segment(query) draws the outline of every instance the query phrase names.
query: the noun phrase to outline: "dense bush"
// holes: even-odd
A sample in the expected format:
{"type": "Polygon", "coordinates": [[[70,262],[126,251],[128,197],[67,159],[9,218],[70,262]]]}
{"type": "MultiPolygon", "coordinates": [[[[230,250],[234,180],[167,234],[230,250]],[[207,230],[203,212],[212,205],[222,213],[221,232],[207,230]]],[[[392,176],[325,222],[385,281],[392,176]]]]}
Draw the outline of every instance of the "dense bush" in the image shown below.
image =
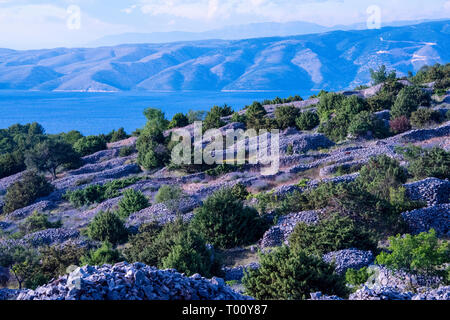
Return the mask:
{"type": "Polygon", "coordinates": [[[356,181],[366,190],[380,199],[388,200],[390,196],[389,192],[389,188],[398,188],[407,181],[407,172],[397,161],[387,156],[383,155],[370,159],[369,163],[360,170],[360,174],[356,181]]]}
{"type": "Polygon", "coordinates": [[[232,187],[231,190],[236,199],[245,200],[246,200],[249,194],[248,190],[247,192],[247,187],[243,184],[239,182],[232,187]]]}
{"type": "Polygon", "coordinates": [[[35,211],[33,214],[26,218],[24,222],[20,225],[20,230],[24,233],[26,234],[31,233],[42,230],[53,228],[58,228],[62,226],[61,221],[54,222],[50,222],[49,219],[49,215],[35,211]]]}
{"type": "Polygon", "coordinates": [[[256,210],[248,207],[244,207],[242,200],[236,198],[231,188],[226,188],[217,191],[205,200],[202,206],[196,212],[192,223],[195,230],[205,238],[205,240],[217,247],[222,248],[232,248],[241,245],[249,244],[257,240],[261,236],[264,229],[263,223],[256,210]]]}
{"type": "Polygon", "coordinates": [[[81,258],[86,254],[86,249],[78,246],[75,244],[65,244],[67,245],[61,246],[44,247],[40,249],[40,257],[41,263],[39,268],[41,273],[49,280],[63,275],[67,273],[67,268],[70,266],[75,266],[80,265],[81,258]]]}
{"type": "Polygon", "coordinates": [[[186,116],[187,116],[189,124],[191,124],[195,122],[196,121],[203,121],[206,115],[206,111],[202,111],[202,110],[199,111],[189,110],[186,116]]]}
{"type": "Polygon", "coordinates": [[[44,172],[48,172],[52,175],[53,179],[56,179],[57,170],[62,167],[75,168],[82,166],[80,156],[72,147],[69,143],[53,139],[48,139],[35,145],[31,150],[26,151],[25,162],[28,169],[33,169],[44,172]]]}
{"type": "Polygon", "coordinates": [[[122,127],[117,130],[118,131],[114,130],[107,135],[106,138],[108,142],[115,142],[119,141],[124,140],[130,137],[125,131],[126,130],[122,127]]]}
{"type": "Polygon", "coordinates": [[[405,148],[398,148],[397,151],[403,154],[406,159],[409,163],[408,170],[409,174],[417,180],[423,179],[429,177],[433,177],[443,179],[450,179],[450,153],[442,149],[437,147],[430,149],[425,149],[415,146],[409,146],[405,148]]]}
{"type": "Polygon", "coordinates": [[[135,153],[136,151],[135,147],[133,146],[125,146],[120,149],[119,154],[120,157],[126,157],[131,155],[135,153]]]}
{"type": "Polygon", "coordinates": [[[215,106],[207,113],[205,119],[203,123],[203,131],[205,131],[211,129],[218,129],[226,124],[220,119],[223,117],[229,116],[233,113],[232,109],[229,106],[225,105],[223,107],[215,106]]]}
{"type": "Polygon", "coordinates": [[[106,141],[104,137],[100,136],[88,136],[80,139],[75,143],[73,147],[75,151],[79,153],[82,156],[86,156],[102,150],[105,150],[107,147],[106,141]]]}
{"type": "Polygon", "coordinates": [[[264,129],[270,129],[272,126],[271,120],[266,117],[267,113],[267,112],[261,104],[257,102],[254,102],[254,103],[246,108],[246,114],[245,112],[246,121],[246,125],[247,129],[253,129],[257,130],[264,129]]]}
{"type": "Polygon", "coordinates": [[[395,237],[389,237],[389,243],[388,252],[381,252],[376,258],[376,262],[389,268],[396,270],[403,270],[409,272],[428,275],[442,274],[440,267],[446,263],[450,263],[450,249],[449,242],[445,240],[441,241],[436,237],[436,233],[433,229],[428,232],[424,232],[414,236],[408,234],[404,236],[399,235],[395,237]]]}
{"type": "Polygon", "coordinates": [[[310,130],[318,126],[320,122],[319,117],[316,112],[308,111],[304,111],[306,112],[301,112],[297,118],[295,120],[296,125],[299,130],[310,130]]]}
{"type": "Polygon", "coordinates": [[[309,298],[310,293],[320,291],[325,294],[332,295],[337,295],[343,297],[347,295],[347,291],[343,277],[337,275],[334,270],[333,266],[326,263],[319,257],[313,256],[301,251],[297,251],[291,250],[287,247],[281,247],[269,253],[260,255],[260,268],[250,271],[244,276],[243,281],[247,294],[261,300],[277,299],[290,300],[304,300],[309,298]]]}
{"type": "Polygon", "coordinates": [[[347,283],[353,286],[358,286],[363,284],[366,283],[369,278],[372,274],[368,269],[367,267],[360,268],[362,269],[356,270],[351,268],[346,271],[345,278],[347,283]]]}
{"type": "Polygon", "coordinates": [[[26,169],[26,166],[24,162],[24,155],[22,152],[18,151],[14,151],[14,152],[2,154],[0,156],[0,178],[6,177],[20,172],[26,169]]]}
{"type": "Polygon", "coordinates": [[[80,262],[81,265],[100,266],[107,264],[114,264],[118,262],[123,261],[123,258],[118,250],[113,248],[112,244],[108,242],[103,242],[102,246],[97,249],[90,250],[89,252],[81,257],[80,262]]]}
{"type": "Polygon", "coordinates": [[[164,113],[157,109],[148,108],[144,112],[144,114],[147,118],[147,122],[143,130],[142,129],[136,143],[136,147],[138,154],[137,162],[143,167],[148,170],[164,166],[168,162],[169,156],[168,150],[166,146],[167,142],[163,134],[167,128],[169,123],[165,118],[164,113]]]}
{"type": "Polygon", "coordinates": [[[383,85],[380,91],[374,96],[367,99],[369,106],[370,111],[375,112],[384,110],[388,110],[392,109],[398,94],[404,86],[404,85],[399,82],[395,81],[386,81],[383,85]]]}
{"type": "Polygon", "coordinates": [[[429,106],[431,99],[429,95],[419,87],[411,86],[407,86],[402,89],[399,93],[392,108],[391,115],[392,118],[396,118],[402,116],[410,117],[413,112],[416,111],[419,106],[429,106]]]}
{"type": "Polygon", "coordinates": [[[83,136],[79,131],[73,130],[66,133],[61,133],[59,136],[64,142],[68,143],[72,146],[74,146],[75,143],[82,138],[83,138],[83,136]]]}
{"type": "Polygon", "coordinates": [[[88,226],[87,230],[87,234],[91,239],[101,241],[106,241],[114,244],[122,243],[127,240],[128,232],[125,227],[123,222],[116,213],[108,211],[100,211],[94,218],[88,226]]]}
{"type": "Polygon", "coordinates": [[[234,112],[230,120],[232,121],[230,122],[235,122],[244,123],[246,122],[246,118],[245,114],[239,114],[238,112],[234,112]]]}
{"type": "Polygon", "coordinates": [[[343,100],[345,100],[345,96],[335,93],[325,93],[320,96],[320,101],[317,105],[317,112],[321,121],[323,122],[329,120],[330,115],[338,108],[342,105],[343,100]]]}
{"type": "Polygon", "coordinates": [[[200,273],[205,276],[211,276],[217,273],[219,266],[217,255],[212,256],[212,252],[208,249],[205,241],[185,223],[180,218],[174,222],[167,224],[163,227],[156,224],[150,224],[141,226],[138,234],[131,237],[129,245],[124,251],[126,258],[132,262],[141,262],[161,268],[176,268],[179,272],[183,272],[189,275],[196,273],[200,273]]]}
{"type": "Polygon", "coordinates": [[[261,103],[264,105],[265,105],[284,104],[299,101],[303,101],[303,99],[298,95],[294,95],[296,96],[289,96],[288,98],[284,98],[276,97],[275,99],[271,100],[265,100],[261,103]]]}
{"type": "Polygon", "coordinates": [[[432,66],[424,66],[419,70],[415,76],[411,77],[412,81],[417,84],[422,84],[442,80],[446,78],[450,78],[450,64],[443,65],[439,64],[436,64],[432,66]]]}
{"type": "Polygon", "coordinates": [[[159,189],[156,195],[155,196],[155,202],[157,203],[161,203],[176,200],[174,201],[179,200],[185,195],[183,190],[180,186],[174,185],[164,185],[159,188],[159,189]]]}
{"type": "Polygon", "coordinates": [[[389,135],[388,129],[383,120],[379,119],[368,111],[362,111],[353,118],[350,123],[348,128],[348,132],[354,136],[358,137],[367,135],[370,132],[373,137],[381,139],[389,135]]]}
{"type": "Polygon", "coordinates": [[[186,116],[182,113],[176,113],[173,117],[168,126],[168,129],[179,128],[187,126],[189,124],[189,120],[187,116],[186,116]]]}
{"type": "Polygon", "coordinates": [[[119,207],[118,213],[121,218],[127,218],[131,214],[139,211],[149,206],[149,202],[147,198],[143,194],[142,192],[132,189],[128,189],[123,192],[123,198],[120,200],[118,205],[119,207]]]}
{"type": "Polygon", "coordinates": [[[223,163],[216,166],[205,171],[206,174],[213,177],[218,177],[220,176],[231,172],[242,171],[242,166],[240,165],[235,165],[223,163]]]}
{"type": "Polygon", "coordinates": [[[296,123],[296,119],[299,115],[301,111],[297,108],[293,106],[280,106],[275,109],[275,120],[279,129],[283,130],[288,128],[291,127],[295,127],[296,123]]]}
{"type": "Polygon", "coordinates": [[[44,284],[47,279],[39,272],[39,253],[34,249],[19,245],[15,245],[11,247],[0,247],[0,266],[8,268],[14,277],[18,284],[20,290],[24,287],[34,289],[38,286],[44,284]]]}
{"type": "Polygon", "coordinates": [[[54,189],[52,185],[43,177],[32,171],[27,171],[29,172],[24,173],[21,179],[8,187],[6,195],[4,200],[5,202],[3,209],[3,213],[9,213],[16,210],[27,206],[31,204],[39,198],[49,195],[54,189]]]}
{"type": "Polygon", "coordinates": [[[430,109],[424,108],[419,108],[419,109],[411,114],[411,116],[410,121],[413,126],[417,128],[421,128],[432,125],[433,124],[440,123],[442,119],[441,113],[438,111],[430,109]]]}
{"type": "Polygon", "coordinates": [[[405,116],[401,116],[394,119],[389,122],[390,126],[391,132],[395,134],[399,134],[410,130],[411,129],[411,125],[409,119],[405,116]]]}
{"type": "Polygon", "coordinates": [[[340,217],[336,215],[323,220],[315,225],[309,225],[302,223],[296,225],[289,239],[290,247],[294,250],[302,250],[320,255],[326,253],[351,248],[357,248],[363,250],[375,250],[377,246],[377,241],[366,231],[361,228],[362,227],[348,217],[340,217]]]}

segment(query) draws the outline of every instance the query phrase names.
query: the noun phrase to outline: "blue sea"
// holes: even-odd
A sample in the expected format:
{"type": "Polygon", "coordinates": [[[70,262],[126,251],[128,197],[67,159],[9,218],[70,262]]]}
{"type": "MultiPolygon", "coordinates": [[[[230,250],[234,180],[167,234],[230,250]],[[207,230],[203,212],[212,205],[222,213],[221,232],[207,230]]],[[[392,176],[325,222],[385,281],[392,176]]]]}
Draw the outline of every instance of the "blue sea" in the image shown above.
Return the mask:
{"type": "Polygon", "coordinates": [[[272,99],[278,96],[282,98],[297,94],[306,99],[313,93],[309,92],[291,92],[287,91],[265,92],[201,92],[197,91],[183,92],[116,92],[112,93],[76,92],[41,92],[19,91],[0,91],[0,128],[6,128],[11,125],[17,123],[25,124],[31,122],[37,122],[44,126],[47,133],[57,133],[77,130],[86,135],[106,133],[123,126],[128,133],[144,126],[146,120],[143,114],[144,109],[150,107],[163,110],[169,120],[176,113],[181,112],[185,113],[189,110],[208,110],[215,105],[229,104],[235,110],[239,110],[255,101],[261,101],[265,99],[272,99]]]}

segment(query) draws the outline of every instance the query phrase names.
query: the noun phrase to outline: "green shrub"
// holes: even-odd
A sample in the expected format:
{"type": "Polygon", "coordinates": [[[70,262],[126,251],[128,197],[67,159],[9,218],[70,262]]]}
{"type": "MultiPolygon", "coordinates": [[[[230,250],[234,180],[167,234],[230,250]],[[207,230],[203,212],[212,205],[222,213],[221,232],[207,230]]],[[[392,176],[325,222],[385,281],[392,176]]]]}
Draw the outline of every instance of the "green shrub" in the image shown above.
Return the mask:
{"type": "Polygon", "coordinates": [[[210,243],[219,248],[232,248],[241,245],[247,245],[257,240],[262,234],[263,230],[263,223],[256,210],[252,208],[244,207],[242,200],[236,198],[231,188],[226,188],[218,191],[206,199],[201,207],[196,211],[192,222],[194,229],[210,243]]]}
{"type": "Polygon", "coordinates": [[[296,125],[299,130],[311,130],[319,125],[320,122],[319,117],[316,112],[308,111],[304,111],[306,112],[301,112],[297,118],[295,120],[296,125]]]}
{"type": "Polygon", "coordinates": [[[189,125],[189,120],[187,116],[186,116],[182,113],[176,113],[173,117],[171,121],[168,126],[168,129],[179,128],[189,125]]]}
{"type": "Polygon", "coordinates": [[[246,123],[246,119],[245,114],[239,114],[238,112],[234,112],[231,118],[231,122],[233,122],[246,123]]]}
{"type": "Polygon", "coordinates": [[[389,122],[391,131],[395,134],[399,134],[410,130],[411,129],[411,125],[409,119],[405,116],[401,116],[394,119],[389,122]]]}
{"type": "Polygon", "coordinates": [[[31,150],[26,152],[25,161],[28,169],[33,169],[44,172],[49,172],[55,180],[56,178],[57,170],[62,167],[76,168],[81,166],[81,160],[79,154],[75,152],[71,145],[67,143],[53,139],[49,139],[35,145],[31,150]]]}
{"type": "Polygon", "coordinates": [[[379,119],[368,111],[362,111],[353,118],[350,123],[348,128],[348,132],[354,136],[358,137],[367,135],[370,130],[373,137],[381,139],[388,136],[388,129],[383,120],[379,119]]]}
{"type": "Polygon", "coordinates": [[[189,110],[187,114],[187,116],[189,124],[191,124],[197,121],[203,121],[206,115],[206,112],[201,110],[199,111],[189,110]]]}
{"type": "Polygon", "coordinates": [[[392,118],[396,118],[402,116],[410,117],[413,112],[416,111],[419,106],[429,106],[431,100],[430,96],[419,87],[411,86],[405,86],[399,93],[392,108],[391,115],[392,118]]]}
{"type": "Polygon", "coordinates": [[[389,239],[389,252],[381,252],[376,258],[376,262],[389,268],[395,270],[402,270],[413,273],[431,275],[442,274],[440,267],[446,263],[450,263],[450,249],[448,241],[445,240],[441,241],[437,238],[435,230],[432,229],[428,232],[424,232],[417,235],[410,235],[391,237],[389,239]]]}
{"type": "Polygon", "coordinates": [[[149,202],[147,198],[143,194],[142,192],[132,189],[128,189],[123,192],[123,198],[120,200],[118,205],[119,207],[118,213],[121,218],[127,218],[131,214],[139,211],[149,206],[149,202]]]}
{"type": "Polygon", "coordinates": [[[75,244],[66,244],[68,245],[60,246],[44,247],[40,249],[40,258],[41,262],[40,266],[40,270],[45,277],[49,280],[63,275],[67,273],[67,268],[70,266],[76,266],[80,264],[81,259],[86,253],[86,249],[78,246],[75,244]]]}
{"type": "Polygon", "coordinates": [[[248,190],[247,192],[247,187],[243,184],[239,182],[232,187],[231,191],[236,199],[243,200],[243,201],[246,200],[249,194],[248,190]]]}
{"type": "Polygon", "coordinates": [[[439,111],[423,108],[419,108],[419,109],[411,114],[411,116],[410,121],[413,126],[417,128],[421,128],[432,125],[433,124],[440,123],[442,117],[439,111]]]}
{"type": "Polygon", "coordinates": [[[105,241],[109,242],[113,244],[122,243],[127,240],[128,232],[125,227],[123,222],[116,213],[108,211],[100,211],[94,218],[88,226],[87,230],[87,234],[91,239],[101,241],[105,241]]]}
{"type": "Polygon", "coordinates": [[[319,116],[321,122],[323,122],[327,121],[332,113],[341,106],[343,101],[345,100],[345,96],[335,93],[326,93],[321,96],[320,101],[317,106],[317,112],[319,116]]]}
{"type": "Polygon", "coordinates": [[[223,163],[205,171],[206,174],[213,177],[217,177],[231,172],[242,171],[242,166],[240,165],[235,165],[223,163]]]}
{"type": "Polygon", "coordinates": [[[75,143],[82,138],[83,138],[83,136],[79,131],[73,130],[66,133],[62,133],[59,135],[62,139],[64,141],[72,146],[74,146],[75,143]]]}
{"type": "Polygon", "coordinates": [[[29,172],[24,173],[21,179],[8,187],[7,192],[4,199],[5,203],[3,209],[3,213],[9,213],[32,204],[36,199],[49,195],[55,188],[43,177],[32,171],[27,171],[29,172]]]}
{"type": "Polygon", "coordinates": [[[107,136],[109,142],[114,143],[112,142],[117,142],[123,140],[124,140],[130,137],[125,131],[123,127],[122,127],[117,130],[118,131],[114,130],[110,133],[107,136]]]}
{"type": "Polygon", "coordinates": [[[254,102],[253,104],[247,107],[245,115],[246,119],[246,125],[247,129],[253,129],[257,130],[264,129],[270,129],[272,125],[270,121],[266,116],[267,112],[263,106],[259,103],[258,102],[254,102]]]}
{"type": "Polygon", "coordinates": [[[279,129],[283,130],[288,128],[291,127],[295,127],[296,123],[296,119],[299,115],[301,111],[297,108],[293,106],[280,106],[275,109],[275,120],[277,124],[279,129]]]}
{"type": "Polygon", "coordinates": [[[11,153],[0,154],[0,178],[7,177],[13,175],[22,171],[26,169],[26,166],[24,162],[24,155],[21,151],[16,151],[11,153]]]}
{"type": "Polygon", "coordinates": [[[358,286],[363,284],[366,283],[369,278],[373,273],[369,271],[367,267],[362,268],[358,270],[352,269],[351,268],[346,271],[345,278],[347,283],[353,286],[358,286]]]}
{"type": "Polygon", "coordinates": [[[220,119],[223,117],[229,116],[233,113],[232,109],[228,106],[226,105],[222,107],[216,106],[215,106],[208,112],[203,123],[203,130],[205,131],[211,129],[217,129],[225,125],[225,123],[220,119]]]}
{"type": "Polygon", "coordinates": [[[167,224],[163,227],[154,223],[141,226],[138,233],[130,238],[129,246],[123,251],[129,262],[142,262],[160,268],[176,268],[179,272],[183,272],[189,275],[196,273],[200,273],[206,276],[210,276],[216,273],[219,269],[219,265],[216,254],[212,258],[212,252],[208,249],[204,240],[185,223],[179,218],[175,222],[167,224]]]}
{"type": "Polygon", "coordinates": [[[393,81],[397,78],[396,71],[392,70],[388,75],[387,70],[387,69],[385,65],[381,65],[378,70],[376,70],[370,69],[371,77],[373,86],[374,85],[379,85],[377,84],[383,83],[387,81],[393,81]]]}
{"type": "Polygon", "coordinates": [[[425,149],[415,146],[409,146],[405,148],[397,148],[398,152],[402,153],[409,163],[408,170],[409,174],[414,177],[415,181],[429,177],[433,177],[441,179],[450,179],[450,153],[440,148],[436,147],[429,149],[425,149]]]}
{"type": "Polygon", "coordinates": [[[155,202],[157,203],[161,203],[176,200],[174,201],[179,200],[185,195],[183,189],[180,187],[176,185],[164,185],[159,188],[159,189],[156,195],[155,196],[155,202]]]}
{"type": "Polygon", "coordinates": [[[126,146],[122,148],[121,148],[119,152],[119,156],[122,157],[126,157],[131,155],[135,153],[136,151],[135,147],[133,146],[126,146]]]}
{"type": "Polygon", "coordinates": [[[390,188],[398,188],[407,181],[407,172],[397,161],[387,156],[383,155],[370,159],[369,163],[360,170],[360,174],[356,181],[366,190],[380,199],[388,200],[390,197],[390,188]]]}
{"type": "Polygon", "coordinates": [[[112,244],[108,242],[104,242],[100,248],[94,250],[90,250],[88,253],[81,257],[80,262],[83,265],[97,266],[101,266],[105,264],[114,264],[123,260],[122,256],[118,250],[113,248],[112,244]]]}
{"type": "Polygon", "coordinates": [[[369,106],[370,111],[375,112],[384,110],[388,110],[392,109],[398,94],[404,86],[404,85],[396,81],[388,81],[383,84],[383,86],[380,91],[374,96],[367,99],[369,106]]]}
{"type": "Polygon", "coordinates": [[[75,143],[73,147],[75,151],[79,153],[82,156],[86,156],[102,150],[105,150],[107,148],[106,141],[103,137],[99,136],[88,136],[80,139],[75,143]]]}
{"type": "Polygon", "coordinates": [[[312,253],[321,254],[351,248],[357,248],[363,250],[375,250],[377,246],[377,241],[366,231],[361,228],[362,227],[348,217],[340,217],[335,215],[331,217],[323,220],[315,225],[309,225],[302,223],[296,225],[289,239],[289,244],[293,250],[304,250],[312,253]]]}
{"type": "Polygon", "coordinates": [[[319,291],[329,295],[337,295],[342,297],[347,295],[347,291],[343,277],[337,275],[334,270],[334,267],[326,263],[319,257],[313,256],[301,251],[295,251],[291,250],[287,247],[281,247],[269,253],[260,255],[260,268],[254,270],[250,270],[244,277],[242,281],[245,287],[247,294],[259,300],[279,299],[280,300],[303,300],[308,299],[310,293],[319,291]]]}
{"type": "Polygon", "coordinates": [[[49,217],[48,214],[40,213],[39,214],[36,210],[33,214],[26,218],[26,219],[20,226],[20,230],[24,233],[26,234],[53,228],[60,228],[62,225],[61,221],[58,221],[53,223],[49,221],[49,217]]]}

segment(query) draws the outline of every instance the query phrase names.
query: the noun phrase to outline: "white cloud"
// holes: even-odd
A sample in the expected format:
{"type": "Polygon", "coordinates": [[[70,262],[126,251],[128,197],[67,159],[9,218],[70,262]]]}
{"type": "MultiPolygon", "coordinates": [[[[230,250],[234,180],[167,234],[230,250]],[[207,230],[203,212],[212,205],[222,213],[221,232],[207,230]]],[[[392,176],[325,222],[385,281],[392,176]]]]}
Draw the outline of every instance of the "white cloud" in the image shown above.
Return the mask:
{"type": "Polygon", "coordinates": [[[92,17],[81,10],[81,27],[75,30],[68,28],[67,20],[69,19],[70,15],[65,8],[47,4],[40,5],[25,5],[0,8],[0,42],[2,47],[14,48],[18,49],[27,48],[37,48],[61,46],[80,46],[97,39],[105,35],[126,32],[132,28],[126,26],[107,23],[92,17]]]}

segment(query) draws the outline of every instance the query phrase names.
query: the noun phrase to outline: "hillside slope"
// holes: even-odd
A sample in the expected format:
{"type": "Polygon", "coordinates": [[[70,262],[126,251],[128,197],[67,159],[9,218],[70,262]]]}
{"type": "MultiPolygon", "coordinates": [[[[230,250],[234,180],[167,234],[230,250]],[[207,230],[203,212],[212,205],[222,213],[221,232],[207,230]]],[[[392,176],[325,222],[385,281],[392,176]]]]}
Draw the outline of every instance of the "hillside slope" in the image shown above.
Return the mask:
{"type": "Polygon", "coordinates": [[[231,41],[215,40],[161,44],[136,44],[111,47],[67,49],[63,48],[27,51],[0,50],[0,89],[30,90],[109,91],[138,90],[276,90],[343,89],[366,83],[370,80],[369,69],[384,64],[405,74],[426,64],[442,63],[450,60],[450,20],[403,27],[388,27],[377,30],[342,31],[278,38],[265,38],[231,41]]]}

